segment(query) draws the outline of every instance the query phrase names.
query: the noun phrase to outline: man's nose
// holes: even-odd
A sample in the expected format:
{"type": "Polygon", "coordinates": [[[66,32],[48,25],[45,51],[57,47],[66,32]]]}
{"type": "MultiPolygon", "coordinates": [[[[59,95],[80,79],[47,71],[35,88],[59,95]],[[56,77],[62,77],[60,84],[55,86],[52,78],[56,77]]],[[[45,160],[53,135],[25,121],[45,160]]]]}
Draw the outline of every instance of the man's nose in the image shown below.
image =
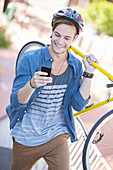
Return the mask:
{"type": "Polygon", "coordinates": [[[64,42],[64,38],[62,37],[61,36],[58,40],[59,45],[60,44],[63,44],[64,42]]]}

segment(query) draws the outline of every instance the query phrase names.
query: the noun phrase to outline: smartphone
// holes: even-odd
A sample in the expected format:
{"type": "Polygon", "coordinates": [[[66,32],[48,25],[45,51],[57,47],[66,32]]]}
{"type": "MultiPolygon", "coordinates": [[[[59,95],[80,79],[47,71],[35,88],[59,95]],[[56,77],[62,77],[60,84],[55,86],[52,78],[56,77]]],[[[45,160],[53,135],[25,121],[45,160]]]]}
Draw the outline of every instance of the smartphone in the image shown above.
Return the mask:
{"type": "Polygon", "coordinates": [[[43,72],[47,72],[49,74],[45,77],[50,77],[51,70],[52,69],[47,67],[43,66],[41,68],[42,73],[43,72]]]}

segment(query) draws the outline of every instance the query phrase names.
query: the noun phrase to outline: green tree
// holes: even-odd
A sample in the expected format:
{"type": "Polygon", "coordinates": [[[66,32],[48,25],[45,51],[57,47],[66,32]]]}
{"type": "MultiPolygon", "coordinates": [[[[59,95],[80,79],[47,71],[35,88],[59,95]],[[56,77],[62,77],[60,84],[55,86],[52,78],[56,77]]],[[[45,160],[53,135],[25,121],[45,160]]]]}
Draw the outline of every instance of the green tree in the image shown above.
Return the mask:
{"type": "Polygon", "coordinates": [[[97,28],[97,32],[100,33],[98,32],[103,32],[108,35],[111,36],[113,36],[113,3],[109,2],[105,0],[93,0],[92,4],[91,2],[90,4],[86,9],[85,11],[86,13],[85,17],[86,21],[94,22],[96,24],[97,28]]]}
{"type": "Polygon", "coordinates": [[[4,27],[0,27],[0,48],[7,48],[11,45],[11,41],[8,35],[6,35],[6,28],[4,27]]]}

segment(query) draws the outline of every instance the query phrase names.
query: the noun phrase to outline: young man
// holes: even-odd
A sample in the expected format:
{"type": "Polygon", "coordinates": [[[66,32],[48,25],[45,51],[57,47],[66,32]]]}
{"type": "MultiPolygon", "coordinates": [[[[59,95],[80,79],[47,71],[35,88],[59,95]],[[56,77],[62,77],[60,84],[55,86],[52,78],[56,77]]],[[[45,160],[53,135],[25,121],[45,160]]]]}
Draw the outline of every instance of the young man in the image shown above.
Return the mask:
{"type": "Polygon", "coordinates": [[[67,8],[59,11],[53,15],[52,26],[51,44],[41,49],[33,51],[27,52],[22,58],[19,62],[17,69],[17,75],[14,80],[11,97],[11,104],[7,108],[7,113],[10,119],[10,128],[12,129],[11,134],[13,138],[13,150],[12,159],[11,170],[27,170],[32,168],[33,164],[42,157],[44,158],[47,163],[50,170],[69,170],[69,151],[67,139],[70,136],[72,142],[77,141],[73,115],[71,107],[78,111],[82,110],[88,102],[90,97],[89,97],[91,81],[93,75],[94,67],[90,64],[93,62],[97,62],[93,55],[85,56],[83,62],[85,67],[85,71],[83,74],[82,67],[82,63],[70,53],[69,54],[68,50],[72,42],[76,40],[80,32],[83,28],[83,20],[79,13],[71,9],[67,8]],[[47,78],[47,73],[41,71],[41,66],[45,66],[51,68],[51,76],[47,78]],[[86,59],[86,58],[88,58],[88,63],[86,59]]]}

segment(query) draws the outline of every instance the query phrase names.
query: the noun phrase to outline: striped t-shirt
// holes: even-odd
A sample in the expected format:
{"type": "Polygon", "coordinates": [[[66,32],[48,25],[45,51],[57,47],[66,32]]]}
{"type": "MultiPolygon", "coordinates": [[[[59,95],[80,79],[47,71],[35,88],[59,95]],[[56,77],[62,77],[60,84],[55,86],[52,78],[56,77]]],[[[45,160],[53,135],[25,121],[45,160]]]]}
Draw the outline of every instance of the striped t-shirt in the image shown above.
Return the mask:
{"type": "Polygon", "coordinates": [[[52,79],[53,77],[53,82],[46,85],[42,90],[34,102],[28,110],[21,121],[18,122],[12,130],[11,134],[15,139],[18,143],[28,146],[35,146],[40,145],[49,141],[55,137],[59,135],[64,133],[68,133],[65,121],[64,112],[64,98],[69,76],[69,65],[66,70],[63,74],[55,76],[56,75],[51,74],[52,79]]]}

